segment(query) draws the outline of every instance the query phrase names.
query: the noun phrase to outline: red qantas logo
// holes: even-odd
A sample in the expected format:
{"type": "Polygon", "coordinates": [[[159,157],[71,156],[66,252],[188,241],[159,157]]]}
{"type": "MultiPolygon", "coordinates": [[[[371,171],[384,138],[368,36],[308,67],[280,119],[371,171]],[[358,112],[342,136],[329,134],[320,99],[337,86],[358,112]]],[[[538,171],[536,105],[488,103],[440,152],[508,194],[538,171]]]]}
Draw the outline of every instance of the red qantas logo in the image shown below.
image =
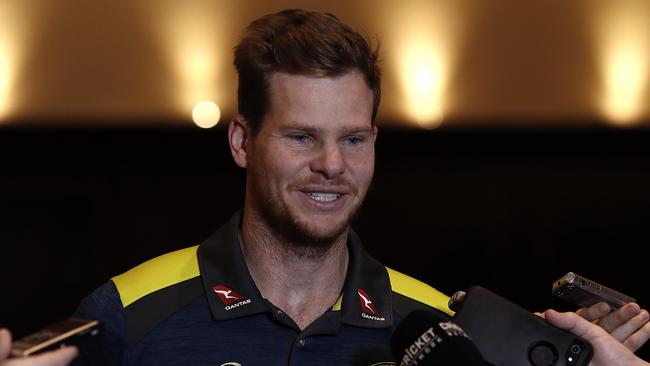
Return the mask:
{"type": "Polygon", "coordinates": [[[360,305],[361,311],[361,316],[364,318],[377,321],[385,321],[386,319],[380,315],[380,314],[369,295],[362,289],[358,287],[357,291],[359,298],[360,305]]]}
{"type": "Polygon", "coordinates": [[[379,313],[372,301],[370,297],[363,289],[359,288],[358,287],[358,292],[359,300],[362,312],[366,314],[375,316],[379,316],[379,313]]]}
{"type": "Polygon", "coordinates": [[[213,290],[224,304],[225,305],[231,305],[235,303],[246,299],[247,298],[234,291],[225,286],[218,285],[213,287],[213,290]]]}

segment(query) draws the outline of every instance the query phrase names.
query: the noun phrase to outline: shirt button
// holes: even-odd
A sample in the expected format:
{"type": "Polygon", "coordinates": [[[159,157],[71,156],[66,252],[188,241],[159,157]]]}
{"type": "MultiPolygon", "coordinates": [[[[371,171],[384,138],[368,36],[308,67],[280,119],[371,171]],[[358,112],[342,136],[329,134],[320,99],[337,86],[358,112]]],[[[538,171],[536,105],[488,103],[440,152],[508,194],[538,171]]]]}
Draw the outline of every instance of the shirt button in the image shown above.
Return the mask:
{"type": "Polygon", "coordinates": [[[298,345],[302,347],[303,346],[305,345],[305,341],[304,339],[300,339],[298,342],[298,345]]]}
{"type": "Polygon", "coordinates": [[[277,310],[277,315],[282,316],[283,314],[284,313],[280,310],[277,310]]]}

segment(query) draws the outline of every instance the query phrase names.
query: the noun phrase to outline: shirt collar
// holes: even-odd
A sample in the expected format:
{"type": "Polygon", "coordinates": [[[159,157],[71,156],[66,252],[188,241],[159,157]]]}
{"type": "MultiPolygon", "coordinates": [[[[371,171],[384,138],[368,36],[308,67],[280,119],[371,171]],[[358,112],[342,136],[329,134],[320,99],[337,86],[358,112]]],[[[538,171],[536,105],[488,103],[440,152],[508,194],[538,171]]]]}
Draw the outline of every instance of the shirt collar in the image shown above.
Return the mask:
{"type": "MultiPolygon", "coordinates": [[[[230,220],[199,246],[197,255],[202,281],[212,315],[217,320],[227,320],[271,311],[264,301],[247,268],[241,248],[239,234],[242,213],[239,211],[232,216],[230,220]]],[[[392,293],[388,275],[385,267],[367,253],[357,235],[350,229],[347,242],[350,258],[341,300],[332,310],[340,310],[340,321],[345,324],[363,327],[378,328],[391,327],[393,323],[392,293]]]]}

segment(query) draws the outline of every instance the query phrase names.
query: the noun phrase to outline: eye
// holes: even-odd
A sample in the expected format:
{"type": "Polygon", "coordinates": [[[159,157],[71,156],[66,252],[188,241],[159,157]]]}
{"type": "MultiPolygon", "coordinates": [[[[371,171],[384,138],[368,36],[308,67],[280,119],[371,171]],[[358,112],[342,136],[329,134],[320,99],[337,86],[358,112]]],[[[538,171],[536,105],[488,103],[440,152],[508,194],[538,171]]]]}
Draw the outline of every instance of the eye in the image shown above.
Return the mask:
{"type": "Polygon", "coordinates": [[[312,137],[306,134],[300,133],[289,134],[288,136],[291,141],[301,144],[308,144],[312,142],[314,142],[313,141],[312,137]]]}
{"type": "Polygon", "coordinates": [[[354,135],[355,136],[349,136],[345,137],[344,142],[345,144],[350,145],[358,145],[364,142],[366,140],[363,137],[354,135]]]}

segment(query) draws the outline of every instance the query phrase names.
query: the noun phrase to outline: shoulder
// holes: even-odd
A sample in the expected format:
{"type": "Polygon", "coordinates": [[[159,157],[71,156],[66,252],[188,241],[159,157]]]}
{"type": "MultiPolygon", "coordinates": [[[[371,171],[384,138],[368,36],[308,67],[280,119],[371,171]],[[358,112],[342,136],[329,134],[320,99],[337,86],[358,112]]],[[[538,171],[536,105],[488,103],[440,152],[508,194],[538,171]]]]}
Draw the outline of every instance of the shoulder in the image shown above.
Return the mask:
{"type": "Polygon", "coordinates": [[[79,365],[93,364],[102,365],[112,365],[121,364],[123,354],[124,346],[125,323],[123,309],[116,289],[113,283],[110,281],[96,289],[89,295],[83,299],[73,315],[76,317],[97,320],[101,323],[102,333],[98,340],[91,342],[79,348],[79,355],[71,365],[79,365]]]}
{"type": "Polygon", "coordinates": [[[388,267],[386,267],[388,274],[393,295],[393,304],[394,310],[402,315],[414,310],[419,309],[433,308],[443,312],[449,315],[453,315],[453,311],[448,308],[449,297],[443,293],[423,282],[388,267]]]}
{"type": "Polygon", "coordinates": [[[95,346],[82,349],[77,364],[96,362],[100,364],[119,364],[124,356],[124,351],[144,337],[156,324],[185,305],[201,292],[199,272],[196,256],[197,245],[162,255],[143,263],[120,275],[114,277],[109,281],[95,290],[83,300],[75,313],[76,316],[99,320],[103,328],[103,334],[100,341],[95,346]]]}
{"type": "Polygon", "coordinates": [[[199,245],[197,245],[172,252],[159,256],[141,264],[122,274],[111,278],[119,294],[123,307],[127,307],[146,296],[161,290],[181,283],[199,276],[199,268],[196,254],[199,245]]]}
{"type": "Polygon", "coordinates": [[[79,314],[85,314],[99,320],[107,326],[115,329],[113,333],[122,345],[129,347],[133,346],[146,336],[151,330],[171,315],[177,312],[203,293],[196,254],[198,246],[193,246],[162,255],[145,262],[120,275],[113,277],[108,283],[97,289],[83,301],[79,309],[79,314]]]}
{"type": "Polygon", "coordinates": [[[81,301],[81,302],[75,313],[76,316],[88,318],[108,317],[113,318],[112,324],[121,323],[122,317],[121,312],[123,309],[122,305],[119,299],[119,295],[113,283],[109,281],[96,289],[81,301]]]}

